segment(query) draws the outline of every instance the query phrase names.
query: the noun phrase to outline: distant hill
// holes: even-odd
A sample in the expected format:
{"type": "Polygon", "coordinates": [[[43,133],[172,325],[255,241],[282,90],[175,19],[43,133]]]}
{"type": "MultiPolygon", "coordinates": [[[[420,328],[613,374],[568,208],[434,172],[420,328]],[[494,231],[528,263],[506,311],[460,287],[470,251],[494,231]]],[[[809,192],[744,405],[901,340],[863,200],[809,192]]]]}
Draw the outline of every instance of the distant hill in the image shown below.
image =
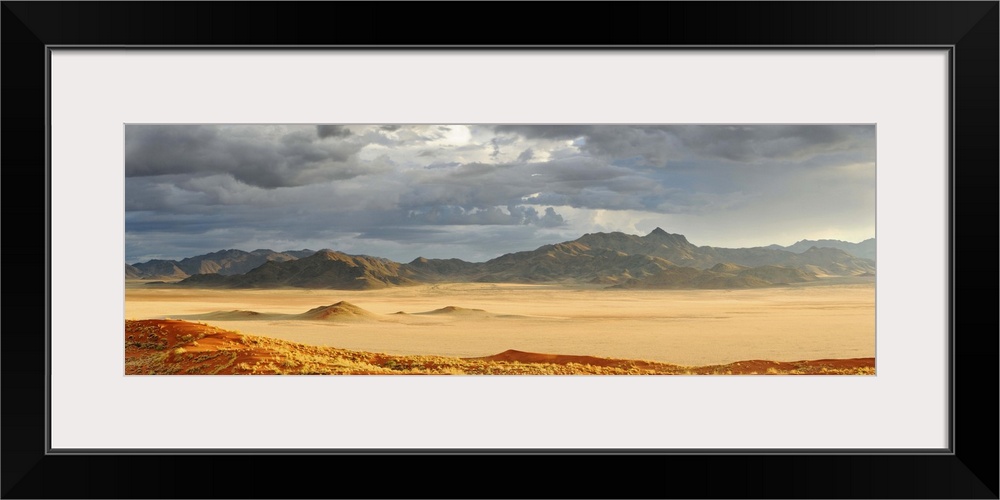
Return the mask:
{"type": "Polygon", "coordinates": [[[382,258],[363,256],[355,256],[329,250],[320,250],[309,257],[281,262],[269,261],[242,275],[198,274],[180,281],[177,285],[216,288],[264,288],[287,287],[341,289],[353,289],[357,290],[416,284],[414,280],[400,275],[401,264],[382,258]]]}
{"type": "Polygon", "coordinates": [[[285,262],[313,255],[316,251],[308,250],[277,252],[267,249],[260,249],[250,252],[234,249],[228,249],[178,260],[152,260],[131,265],[132,275],[128,276],[129,271],[126,267],[127,277],[138,279],[179,279],[198,274],[208,274],[233,275],[244,274],[269,261],[285,262]]]}
{"type": "Polygon", "coordinates": [[[874,276],[875,260],[854,256],[843,249],[813,245],[798,253],[773,246],[735,249],[693,245],[683,236],[657,228],[645,236],[631,235],[619,232],[586,234],[575,240],[542,246],[534,250],[509,253],[482,263],[467,262],[459,259],[436,259],[418,258],[405,264],[378,257],[346,254],[331,250],[323,250],[301,257],[307,250],[291,252],[225,250],[178,261],[153,261],[133,266],[146,277],[154,275],[184,279],[177,284],[181,286],[216,288],[274,288],[289,287],[360,290],[438,282],[573,283],[600,284],[622,288],[748,288],[804,282],[831,276],[874,276]]]}
{"type": "Polygon", "coordinates": [[[183,271],[178,265],[178,261],[154,259],[146,262],[133,264],[131,267],[139,272],[138,278],[157,279],[177,279],[187,277],[189,274],[183,271]]]}
{"type": "Polygon", "coordinates": [[[846,241],[825,239],[819,240],[801,240],[789,246],[785,247],[778,245],[771,245],[766,248],[780,249],[796,253],[801,253],[813,247],[826,248],[833,248],[842,250],[856,257],[874,260],[876,259],[876,241],[873,237],[857,243],[847,242],[846,241]]]}
{"type": "Polygon", "coordinates": [[[480,265],[455,258],[447,259],[430,259],[419,257],[404,266],[407,276],[413,279],[421,281],[445,281],[451,279],[467,277],[475,275],[480,265]]]}
{"type": "Polygon", "coordinates": [[[265,249],[260,249],[249,252],[233,249],[229,249],[180,260],[177,266],[189,275],[215,273],[223,275],[231,275],[244,274],[269,261],[284,262],[297,259],[300,257],[265,249]]]}
{"type": "Polygon", "coordinates": [[[125,279],[138,279],[142,278],[143,273],[138,269],[126,263],[125,266],[125,279]]]}

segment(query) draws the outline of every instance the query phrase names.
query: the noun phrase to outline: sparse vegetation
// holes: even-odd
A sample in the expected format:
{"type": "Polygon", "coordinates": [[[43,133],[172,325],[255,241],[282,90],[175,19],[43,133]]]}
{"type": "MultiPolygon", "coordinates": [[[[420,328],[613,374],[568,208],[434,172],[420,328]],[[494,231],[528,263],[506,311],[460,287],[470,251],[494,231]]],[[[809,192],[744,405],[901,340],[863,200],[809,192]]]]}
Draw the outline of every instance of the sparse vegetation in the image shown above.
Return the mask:
{"type": "Polygon", "coordinates": [[[437,356],[401,356],[306,345],[271,338],[245,335],[207,325],[176,320],[126,320],[126,374],[400,374],[481,375],[684,375],[757,374],[784,375],[871,375],[875,374],[874,359],[802,361],[798,362],[748,361],[719,365],[693,367],[639,360],[621,360],[580,356],[560,356],[510,351],[486,358],[453,358],[437,356]],[[195,338],[204,340],[199,345],[195,338]]]}

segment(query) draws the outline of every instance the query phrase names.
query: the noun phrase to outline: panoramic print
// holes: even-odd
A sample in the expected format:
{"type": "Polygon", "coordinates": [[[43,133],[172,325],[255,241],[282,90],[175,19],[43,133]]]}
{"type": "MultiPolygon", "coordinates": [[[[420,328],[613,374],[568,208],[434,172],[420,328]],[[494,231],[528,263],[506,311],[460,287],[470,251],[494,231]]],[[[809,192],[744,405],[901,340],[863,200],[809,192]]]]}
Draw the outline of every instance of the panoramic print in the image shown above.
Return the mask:
{"type": "Polygon", "coordinates": [[[875,125],[373,124],[224,125],[130,124],[124,127],[125,265],[124,371],[129,375],[875,375],[876,182],[875,125]]]}

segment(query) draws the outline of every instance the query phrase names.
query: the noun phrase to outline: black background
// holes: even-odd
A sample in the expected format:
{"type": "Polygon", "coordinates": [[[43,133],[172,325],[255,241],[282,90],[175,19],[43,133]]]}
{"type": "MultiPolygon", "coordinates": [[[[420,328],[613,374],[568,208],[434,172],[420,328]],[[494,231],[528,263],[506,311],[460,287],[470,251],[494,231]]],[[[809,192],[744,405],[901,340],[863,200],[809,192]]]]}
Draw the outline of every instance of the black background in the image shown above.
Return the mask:
{"type": "Polygon", "coordinates": [[[17,293],[3,293],[2,355],[2,497],[129,498],[475,497],[881,498],[998,498],[998,323],[997,318],[998,108],[998,2],[987,2],[857,2],[559,3],[543,10],[539,3],[489,3],[53,2],[2,2],[2,114],[3,222],[8,236],[1,249],[8,283],[17,283],[17,293]],[[469,456],[452,454],[354,455],[45,455],[45,342],[47,245],[45,71],[46,45],[91,45],[493,45],[784,45],[907,46],[954,45],[953,273],[955,454],[906,456],[853,453],[810,455],[614,455],[513,453],[469,456]]]}

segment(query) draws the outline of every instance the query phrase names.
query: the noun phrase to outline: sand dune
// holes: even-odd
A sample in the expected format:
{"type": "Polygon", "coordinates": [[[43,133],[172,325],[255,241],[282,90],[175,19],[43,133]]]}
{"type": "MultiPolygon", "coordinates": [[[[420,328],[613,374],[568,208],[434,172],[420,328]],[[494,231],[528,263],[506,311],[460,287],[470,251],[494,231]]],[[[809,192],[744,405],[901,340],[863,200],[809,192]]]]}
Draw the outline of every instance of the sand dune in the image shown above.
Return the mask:
{"type": "Polygon", "coordinates": [[[500,318],[515,318],[520,316],[494,314],[482,309],[448,306],[438,309],[410,314],[402,311],[384,315],[371,312],[347,301],[340,301],[330,305],[319,306],[298,314],[266,313],[248,310],[215,311],[201,314],[173,315],[167,317],[177,319],[203,321],[253,321],[258,320],[281,321],[314,321],[339,322],[377,321],[412,324],[429,324],[417,316],[428,316],[453,317],[457,319],[481,317],[500,318]]]}
{"type": "MultiPolygon", "coordinates": [[[[424,312],[412,313],[416,316],[428,316],[451,317],[457,319],[490,318],[525,318],[526,316],[510,314],[500,314],[489,311],[483,309],[454,306],[447,306],[442,308],[424,312]]],[[[406,314],[401,311],[397,314],[406,314]]]]}
{"type": "Polygon", "coordinates": [[[447,306],[442,308],[430,311],[423,312],[414,314],[435,315],[445,314],[452,315],[482,315],[489,314],[488,312],[482,309],[468,308],[453,306],[447,306]]]}
{"type": "Polygon", "coordinates": [[[265,313],[249,310],[215,311],[209,313],[171,316],[172,318],[192,320],[235,321],[269,320],[274,321],[302,320],[311,321],[341,321],[364,320],[379,320],[378,315],[348,302],[342,301],[333,304],[316,307],[300,314],[265,313]]]}
{"type": "MultiPolygon", "coordinates": [[[[364,309],[347,301],[341,301],[334,304],[316,307],[300,314],[265,313],[248,310],[216,311],[201,314],[181,315],[175,315],[171,318],[194,320],[211,320],[238,321],[264,319],[271,320],[298,320],[321,321],[356,320],[386,320],[383,316],[364,309]]],[[[399,311],[390,314],[389,316],[438,315],[469,317],[481,316],[498,317],[521,317],[517,315],[491,313],[483,309],[461,307],[457,306],[447,306],[429,311],[410,313],[399,311]]]]}
{"type": "Polygon", "coordinates": [[[270,313],[264,313],[248,310],[234,310],[230,311],[216,311],[204,314],[184,315],[176,315],[171,317],[178,319],[201,320],[241,321],[254,320],[270,320],[285,319],[287,315],[270,313]]]}
{"type": "Polygon", "coordinates": [[[379,316],[346,301],[341,301],[330,305],[317,307],[299,315],[295,315],[293,319],[312,320],[336,321],[345,320],[377,320],[379,316]]]}

